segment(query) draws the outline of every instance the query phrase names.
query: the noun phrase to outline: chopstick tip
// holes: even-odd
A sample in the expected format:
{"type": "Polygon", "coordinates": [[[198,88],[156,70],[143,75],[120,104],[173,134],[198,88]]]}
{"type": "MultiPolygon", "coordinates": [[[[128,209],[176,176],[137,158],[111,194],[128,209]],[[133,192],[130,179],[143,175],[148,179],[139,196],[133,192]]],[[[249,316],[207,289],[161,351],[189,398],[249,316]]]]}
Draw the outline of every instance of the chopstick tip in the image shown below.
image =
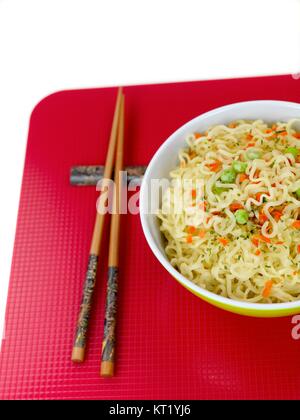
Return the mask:
{"type": "Polygon", "coordinates": [[[85,354],[85,350],[84,348],[74,347],[72,353],[72,355],[71,359],[73,363],[80,363],[84,362],[85,354]]]}
{"type": "Polygon", "coordinates": [[[102,377],[106,377],[106,378],[115,376],[114,375],[114,363],[110,361],[104,361],[100,363],[102,364],[101,365],[100,376],[102,377]]]}

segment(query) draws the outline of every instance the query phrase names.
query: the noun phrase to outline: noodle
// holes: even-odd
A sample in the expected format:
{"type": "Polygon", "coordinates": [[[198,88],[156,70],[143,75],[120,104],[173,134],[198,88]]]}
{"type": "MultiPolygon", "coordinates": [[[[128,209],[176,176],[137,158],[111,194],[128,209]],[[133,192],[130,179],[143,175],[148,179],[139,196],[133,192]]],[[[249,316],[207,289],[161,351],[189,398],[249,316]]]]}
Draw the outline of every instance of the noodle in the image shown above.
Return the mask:
{"type": "Polygon", "coordinates": [[[170,173],[172,183],[163,195],[161,208],[158,212],[161,230],[166,240],[165,252],[172,265],[189,280],[212,292],[235,300],[260,303],[276,303],[294,301],[300,299],[300,137],[294,127],[300,120],[291,120],[287,123],[278,122],[271,127],[261,120],[251,121],[239,120],[228,125],[218,125],[210,128],[205,134],[195,133],[189,135],[186,140],[188,147],[179,153],[179,166],[170,173]],[[201,181],[201,195],[195,186],[201,181]]]}

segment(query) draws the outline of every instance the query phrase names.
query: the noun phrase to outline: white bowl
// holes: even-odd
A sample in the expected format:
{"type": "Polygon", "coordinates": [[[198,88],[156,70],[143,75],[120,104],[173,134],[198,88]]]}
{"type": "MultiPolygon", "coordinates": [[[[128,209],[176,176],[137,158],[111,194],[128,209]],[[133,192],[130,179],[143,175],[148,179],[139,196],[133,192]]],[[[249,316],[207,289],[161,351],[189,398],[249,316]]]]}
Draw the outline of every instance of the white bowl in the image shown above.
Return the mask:
{"type": "Polygon", "coordinates": [[[182,126],[167,139],[156,152],[148,166],[142,182],[140,194],[140,214],[143,230],[147,241],[151,249],[161,264],[176,280],[193,293],[216,306],[239,314],[262,317],[274,317],[291,315],[300,312],[300,301],[274,304],[260,304],[237,301],[217,295],[204,289],[190,281],[181,274],[170,264],[164,250],[164,244],[157,217],[151,213],[150,208],[159,209],[161,204],[155,196],[156,201],[149,202],[149,189],[151,179],[169,178],[169,172],[178,165],[178,153],[180,149],[186,146],[185,139],[188,134],[198,131],[202,132],[207,130],[210,126],[218,124],[225,124],[238,119],[261,119],[267,122],[286,121],[292,118],[300,118],[300,104],[282,101],[264,100],[258,101],[241,102],[217,108],[193,119],[182,126]]]}

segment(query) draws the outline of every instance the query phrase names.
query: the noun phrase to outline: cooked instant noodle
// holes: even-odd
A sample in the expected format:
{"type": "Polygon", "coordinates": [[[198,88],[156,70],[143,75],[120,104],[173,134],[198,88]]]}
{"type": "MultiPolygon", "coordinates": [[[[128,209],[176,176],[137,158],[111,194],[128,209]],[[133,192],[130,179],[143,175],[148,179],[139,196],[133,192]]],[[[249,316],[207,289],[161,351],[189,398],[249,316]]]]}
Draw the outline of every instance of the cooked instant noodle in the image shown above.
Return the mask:
{"type": "Polygon", "coordinates": [[[205,133],[193,133],[186,139],[188,147],[179,153],[179,166],[169,174],[173,182],[164,193],[161,208],[158,213],[160,228],[166,239],[165,252],[172,265],[189,280],[214,293],[236,300],[263,303],[276,303],[294,301],[300,298],[300,134],[297,129],[300,125],[300,120],[291,120],[287,123],[278,122],[270,126],[261,120],[251,121],[239,120],[228,125],[219,125],[212,127],[205,133]]]}

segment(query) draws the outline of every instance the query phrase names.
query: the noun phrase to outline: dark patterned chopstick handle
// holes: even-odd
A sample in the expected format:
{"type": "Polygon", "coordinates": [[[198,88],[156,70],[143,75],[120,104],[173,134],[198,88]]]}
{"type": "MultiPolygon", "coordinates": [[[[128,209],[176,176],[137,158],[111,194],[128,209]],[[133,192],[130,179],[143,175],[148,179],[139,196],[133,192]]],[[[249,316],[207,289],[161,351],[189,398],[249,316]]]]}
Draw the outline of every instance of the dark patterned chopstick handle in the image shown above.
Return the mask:
{"type": "Polygon", "coordinates": [[[104,334],[102,344],[101,371],[101,376],[113,376],[114,372],[115,341],[116,316],[117,308],[118,279],[118,267],[109,267],[108,270],[107,296],[106,301],[106,307],[104,325],[104,334]]]}
{"type": "MultiPolygon", "coordinates": [[[[71,185],[78,186],[85,186],[96,185],[103,178],[104,168],[103,166],[75,166],[71,168],[70,177],[70,181],[71,185]]],[[[146,170],[146,166],[138,165],[136,166],[125,166],[124,170],[127,174],[127,182],[132,186],[140,186],[141,184],[142,178],[146,170]]]]}
{"type": "Polygon", "coordinates": [[[77,323],[74,343],[72,355],[72,362],[83,362],[84,358],[86,343],[88,326],[91,308],[93,294],[95,286],[96,280],[97,269],[98,261],[98,256],[96,255],[90,254],[88,262],[88,266],[85,280],[84,285],[83,296],[81,304],[77,323]]]}

